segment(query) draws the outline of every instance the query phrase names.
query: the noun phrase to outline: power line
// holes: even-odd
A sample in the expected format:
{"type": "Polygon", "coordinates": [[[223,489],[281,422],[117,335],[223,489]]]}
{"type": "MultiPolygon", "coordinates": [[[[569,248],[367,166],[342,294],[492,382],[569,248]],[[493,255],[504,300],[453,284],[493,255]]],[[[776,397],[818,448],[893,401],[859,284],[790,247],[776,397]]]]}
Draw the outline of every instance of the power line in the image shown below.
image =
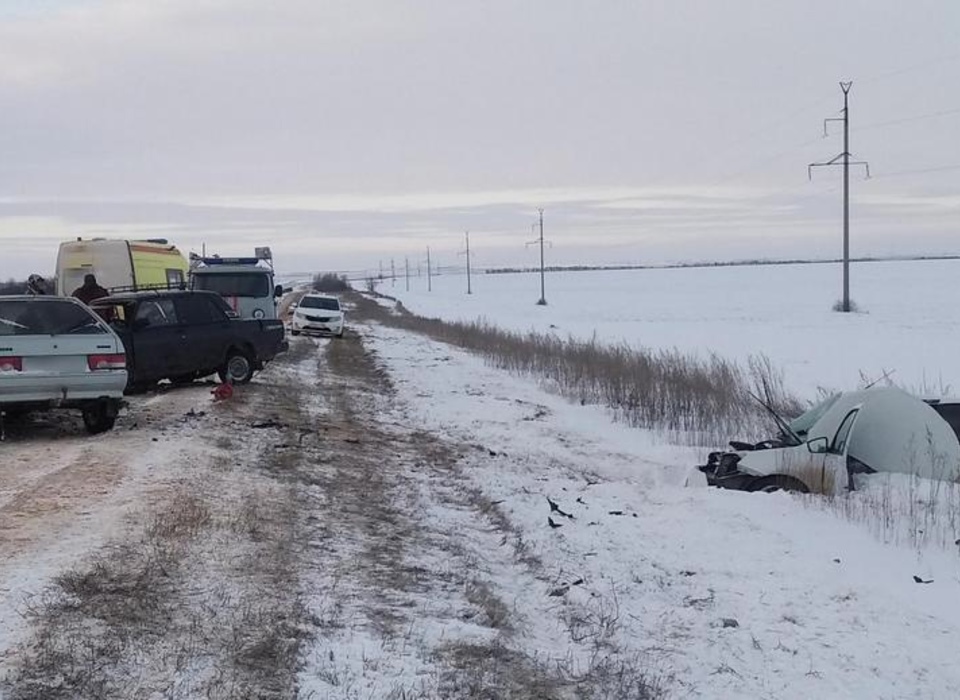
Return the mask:
{"type": "Polygon", "coordinates": [[[867,84],[877,82],[913,71],[924,70],[934,65],[941,63],[950,62],[960,60],[960,53],[955,53],[928,60],[920,63],[879,74],[872,77],[860,78],[860,82],[867,84]]]}
{"type": "Polygon", "coordinates": [[[922,174],[960,170],[960,164],[955,165],[941,166],[917,169],[904,170],[878,174],[873,176],[873,179],[906,176],[918,174],[922,174]]]}
{"type": "Polygon", "coordinates": [[[859,126],[857,130],[861,131],[894,125],[904,124],[956,114],[960,114],[960,108],[952,108],[954,109],[943,110],[915,116],[907,117],[859,126]]]}

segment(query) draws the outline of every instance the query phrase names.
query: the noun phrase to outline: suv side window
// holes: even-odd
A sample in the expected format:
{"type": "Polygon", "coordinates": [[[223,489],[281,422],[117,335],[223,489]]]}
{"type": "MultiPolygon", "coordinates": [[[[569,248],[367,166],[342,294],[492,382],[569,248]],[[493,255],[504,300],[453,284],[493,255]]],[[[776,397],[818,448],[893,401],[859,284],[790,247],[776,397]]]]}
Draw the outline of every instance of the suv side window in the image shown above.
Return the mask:
{"type": "Polygon", "coordinates": [[[960,404],[954,403],[948,403],[946,404],[938,403],[931,406],[950,426],[960,439],[960,404]]]}
{"type": "Polygon", "coordinates": [[[191,325],[201,325],[223,321],[223,316],[206,295],[191,295],[182,296],[177,299],[177,306],[184,323],[191,325]]]}
{"type": "Polygon", "coordinates": [[[836,433],[831,447],[830,452],[837,454],[842,454],[845,452],[849,437],[850,432],[854,424],[859,409],[854,409],[846,415],[836,433]]]}
{"type": "Polygon", "coordinates": [[[137,309],[135,319],[137,321],[146,321],[146,326],[152,327],[178,324],[178,317],[172,299],[149,299],[141,301],[137,309]]]}

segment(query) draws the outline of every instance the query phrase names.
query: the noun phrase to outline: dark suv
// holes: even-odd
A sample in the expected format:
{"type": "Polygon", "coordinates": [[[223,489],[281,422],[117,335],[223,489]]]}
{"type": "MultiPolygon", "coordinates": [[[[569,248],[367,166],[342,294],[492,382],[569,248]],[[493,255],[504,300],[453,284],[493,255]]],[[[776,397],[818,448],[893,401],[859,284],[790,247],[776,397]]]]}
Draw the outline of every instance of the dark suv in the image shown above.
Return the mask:
{"type": "Polygon", "coordinates": [[[119,334],[126,348],[129,390],[142,389],[163,379],[179,384],[216,373],[223,382],[244,383],[250,380],[254,372],[287,348],[282,322],[278,320],[239,320],[220,295],[212,292],[165,290],[123,293],[95,300],[90,306],[119,334]]]}

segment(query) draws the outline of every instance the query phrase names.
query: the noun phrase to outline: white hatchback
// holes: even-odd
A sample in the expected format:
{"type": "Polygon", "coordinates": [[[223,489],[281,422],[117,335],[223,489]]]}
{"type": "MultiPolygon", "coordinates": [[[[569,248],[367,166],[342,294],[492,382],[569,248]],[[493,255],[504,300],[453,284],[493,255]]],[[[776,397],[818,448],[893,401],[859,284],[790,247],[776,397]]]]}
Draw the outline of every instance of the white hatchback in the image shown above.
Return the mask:
{"type": "Polygon", "coordinates": [[[338,298],[331,295],[316,293],[309,293],[301,298],[293,314],[291,322],[291,334],[296,336],[302,333],[330,334],[341,338],[344,331],[344,312],[338,298]]]}
{"type": "Polygon", "coordinates": [[[72,297],[25,296],[0,296],[0,416],[54,408],[72,408],[81,410],[86,429],[93,434],[109,430],[114,426],[127,381],[125,348],[117,334],[87,306],[72,297]]]}

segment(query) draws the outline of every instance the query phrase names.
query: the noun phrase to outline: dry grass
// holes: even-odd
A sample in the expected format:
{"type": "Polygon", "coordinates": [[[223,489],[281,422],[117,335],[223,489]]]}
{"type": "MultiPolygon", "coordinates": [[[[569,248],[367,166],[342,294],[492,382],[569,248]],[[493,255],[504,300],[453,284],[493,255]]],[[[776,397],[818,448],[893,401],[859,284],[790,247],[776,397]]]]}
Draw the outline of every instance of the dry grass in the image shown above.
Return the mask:
{"type": "Polygon", "coordinates": [[[461,700],[659,700],[666,697],[665,680],[652,672],[640,656],[596,652],[578,660],[570,656],[559,659],[551,659],[522,653],[496,640],[487,644],[453,644],[438,650],[436,659],[443,669],[438,676],[424,679],[414,687],[397,687],[387,695],[388,700],[439,700],[450,698],[461,700]]]}
{"type": "Polygon", "coordinates": [[[849,521],[863,526],[880,541],[914,549],[919,553],[929,548],[957,552],[960,534],[960,484],[948,481],[918,478],[914,475],[880,474],[868,476],[869,482],[859,476],[860,488],[850,492],[842,492],[831,498],[803,499],[809,507],[827,510],[849,521]]]}
{"type": "Polygon", "coordinates": [[[713,354],[703,358],[671,349],[656,350],[621,344],[606,344],[597,340],[562,339],[551,335],[507,331],[485,322],[450,322],[416,316],[396,303],[395,313],[365,296],[354,295],[357,316],[425,335],[477,353],[493,366],[519,374],[536,376],[556,392],[582,404],[601,404],[613,410],[617,418],[633,426],[668,432],[675,438],[694,445],[717,445],[737,436],[744,439],[769,437],[769,417],[750,394],[759,391],[771,405],[790,415],[798,415],[802,404],[785,390],[782,376],[765,357],[752,358],[747,368],[713,354]]]}
{"type": "Polygon", "coordinates": [[[465,586],[465,599],[482,613],[474,621],[488,627],[506,632],[512,631],[513,627],[511,620],[511,610],[494,592],[490,584],[478,579],[474,579],[465,586]]]}
{"type": "Polygon", "coordinates": [[[227,700],[240,697],[279,698],[293,697],[302,646],[312,633],[312,619],[302,602],[299,579],[301,548],[299,485],[287,476],[293,467],[284,462],[288,457],[270,449],[257,461],[257,474],[227,474],[213,463],[210,474],[193,482],[181,482],[156,503],[155,511],[133,518],[128,537],[107,545],[86,563],[59,575],[49,589],[35,599],[26,614],[36,631],[0,689],[0,695],[11,700],[51,700],[84,698],[199,697],[227,700]],[[244,486],[225,489],[218,479],[244,478],[244,486]]]}

